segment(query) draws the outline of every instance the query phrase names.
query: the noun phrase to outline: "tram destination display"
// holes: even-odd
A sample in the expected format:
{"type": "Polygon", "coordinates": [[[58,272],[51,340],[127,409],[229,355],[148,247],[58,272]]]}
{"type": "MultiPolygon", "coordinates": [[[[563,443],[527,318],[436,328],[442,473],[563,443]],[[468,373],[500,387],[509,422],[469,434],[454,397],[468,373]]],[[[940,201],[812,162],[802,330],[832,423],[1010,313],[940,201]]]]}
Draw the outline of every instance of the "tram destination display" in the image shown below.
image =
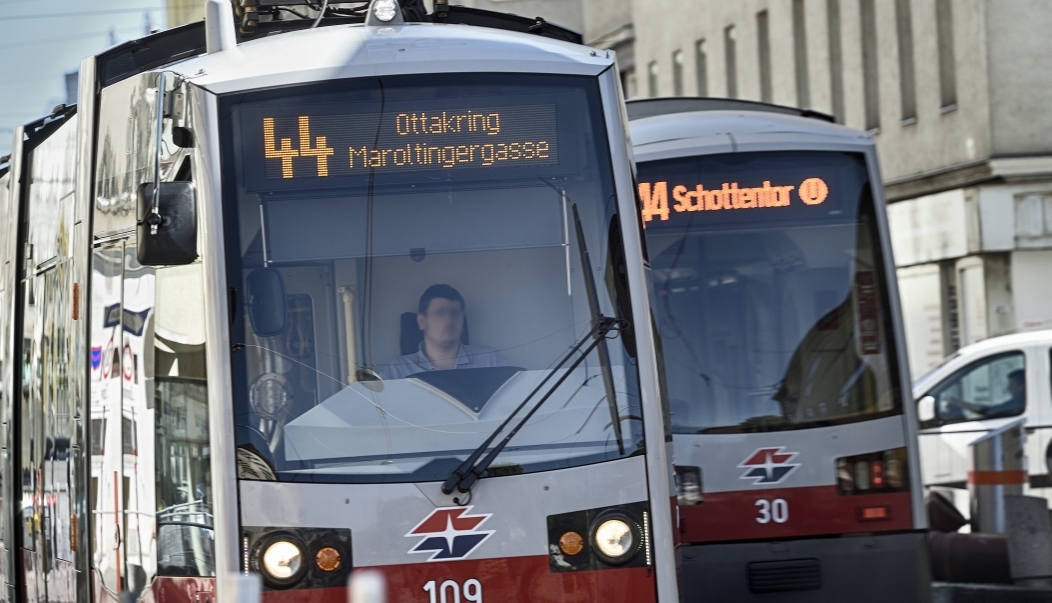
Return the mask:
{"type": "Polygon", "coordinates": [[[856,175],[862,160],[857,154],[843,154],[835,166],[820,162],[790,164],[788,160],[756,165],[748,163],[749,153],[731,156],[709,156],[671,159],[648,162],[639,167],[638,196],[643,228],[686,228],[693,224],[736,224],[788,220],[831,223],[855,219],[858,204],[868,182],[864,172],[856,175]],[[849,168],[850,178],[844,170],[849,168]]]}
{"type": "Polygon", "coordinates": [[[291,116],[286,108],[276,111],[261,107],[248,110],[242,117],[248,171],[254,188],[312,188],[326,185],[322,180],[374,174],[417,172],[461,172],[467,169],[489,171],[508,167],[553,166],[560,164],[556,104],[428,108],[425,103],[404,103],[398,109],[377,113],[313,113],[305,111],[291,116]]]}

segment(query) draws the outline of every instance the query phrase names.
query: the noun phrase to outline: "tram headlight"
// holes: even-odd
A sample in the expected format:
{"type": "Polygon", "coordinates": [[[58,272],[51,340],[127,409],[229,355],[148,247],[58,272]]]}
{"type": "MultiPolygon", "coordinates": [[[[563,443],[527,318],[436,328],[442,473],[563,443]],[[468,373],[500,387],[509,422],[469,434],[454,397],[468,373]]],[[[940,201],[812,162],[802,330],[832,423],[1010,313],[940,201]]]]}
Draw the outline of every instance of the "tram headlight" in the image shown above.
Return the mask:
{"type": "Polygon", "coordinates": [[[378,20],[386,23],[392,21],[395,17],[399,9],[398,3],[394,0],[376,0],[373,5],[373,9],[374,15],[378,20]]]}
{"type": "Polygon", "coordinates": [[[289,585],[299,580],[305,570],[303,547],[289,540],[283,539],[276,539],[266,545],[263,550],[260,564],[267,577],[277,585],[289,585]]]}
{"type": "Polygon", "coordinates": [[[621,565],[633,558],[640,548],[641,540],[641,530],[638,524],[626,515],[619,512],[600,515],[593,523],[592,534],[592,543],[595,554],[603,562],[613,565],[621,565]]]}

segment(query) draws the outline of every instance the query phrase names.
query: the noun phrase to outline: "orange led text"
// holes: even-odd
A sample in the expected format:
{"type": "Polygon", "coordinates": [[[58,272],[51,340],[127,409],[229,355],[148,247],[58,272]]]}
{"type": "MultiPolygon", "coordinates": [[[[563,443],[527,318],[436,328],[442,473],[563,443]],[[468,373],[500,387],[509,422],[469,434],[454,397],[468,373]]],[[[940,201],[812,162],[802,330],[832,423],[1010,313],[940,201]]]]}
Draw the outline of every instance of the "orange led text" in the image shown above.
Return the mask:
{"type": "MultiPolygon", "coordinates": [[[[770,181],[764,181],[761,187],[739,187],[737,182],[723,183],[721,188],[707,190],[701,183],[690,188],[684,185],[671,186],[671,205],[669,200],[670,184],[666,181],[652,183],[643,182],[638,185],[644,223],[651,221],[656,217],[662,221],[669,220],[670,213],[784,207],[791,205],[791,193],[797,186],[772,186],[770,181]]],[[[818,178],[808,178],[798,188],[797,197],[806,205],[815,205],[822,203],[828,195],[828,188],[825,182],[818,178]]]]}

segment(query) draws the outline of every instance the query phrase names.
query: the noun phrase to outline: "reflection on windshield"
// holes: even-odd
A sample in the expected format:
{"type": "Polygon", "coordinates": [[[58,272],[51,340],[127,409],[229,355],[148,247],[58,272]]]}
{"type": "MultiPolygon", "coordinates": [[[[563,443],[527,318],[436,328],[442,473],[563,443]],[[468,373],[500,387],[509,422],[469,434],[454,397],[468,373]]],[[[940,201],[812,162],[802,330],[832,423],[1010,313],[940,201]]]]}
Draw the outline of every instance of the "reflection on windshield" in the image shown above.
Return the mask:
{"type": "Polygon", "coordinates": [[[644,219],[650,211],[646,234],[654,269],[657,316],[663,343],[674,431],[681,433],[712,433],[793,429],[880,416],[897,410],[897,384],[879,249],[866,171],[862,159],[838,153],[757,153],[657,162],[640,166],[644,219]],[[662,206],[655,192],[665,189],[682,201],[678,206],[662,206]],[[702,206],[692,205],[693,194],[703,201],[702,206]],[[771,187],[770,182],[801,184],[771,187]]]}
{"type": "MultiPolygon", "coordinates": [[[[611,241],[620,242],[611,211],[612,186],[594,79],[517,76],[513,82],[487,75],[483,86],[472,76],[443,76],[441,86],[424,78],[356,81],[354,87],[263,94],[232,100],[228,140],[239,169],[227,184],[236,202],[228,206],[229,261],[239,314],[233,328],[239,471],[242,478],[337,481],[412,481],[444,479],[547,377],[566,379],[498,457],[489,474],[517,473],[619,458],[643,447],[635,362],[618,337],[609,341],[611,371],[625,451],[620,452],[597,353],[589,353],[573,370],[552,368],[593,324],[576,242],[569,230],[572,203],[578,206],[594,272],[607,275],[611,241]],[[460,117],[461,131],[434,130],[425,143],[465,155],[453,168],[378,163],[368,172],[335,167],[337,161],[361,161],[355,145],[380,131],[378,146],[394,148],[403,134],[410,145],[406,157],[415,156],[413,135],[424,138],[422,115],[460,117]],[[510,153],[504,165],[485,161],[486,145],[508,145],[528,135],[543,138],[545,157],[510,153]],[[310,115],[307,139],[280,127],[285,115],[310,115]],[[323,177],[317,155],[304,157],[303,150],[332,149],[323,177]],[[251,132],[257,122],[277,128],[257,142],[251,132]],[[470,118],[478,106],[488,108],[472,132],[470,118]]],[[[620,286],[614,278],[597,296],[603,315],[623,317],[628,303],[615,295],[620,286]]]]}

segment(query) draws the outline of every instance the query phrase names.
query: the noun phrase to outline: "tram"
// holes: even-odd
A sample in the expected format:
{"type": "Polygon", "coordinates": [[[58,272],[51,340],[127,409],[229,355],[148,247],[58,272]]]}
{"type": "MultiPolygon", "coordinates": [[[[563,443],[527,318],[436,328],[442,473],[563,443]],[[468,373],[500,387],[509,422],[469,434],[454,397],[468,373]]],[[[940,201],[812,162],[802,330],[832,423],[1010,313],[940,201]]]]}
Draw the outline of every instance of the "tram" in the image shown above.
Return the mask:
{"type": "Polygon", "coordinates": [[[678,536],[684,601],[720,600],[757,601],[773,595],[811,601],[930,601],[928,563],[915,422],[894,271],[874,141],[868,134],[840,126],[822,114],[766,104],[726,99],[672,98],[628,102],[643,222],[653,277],[654,310],[664,356],[678,488],[678,536]]]}
{"type": "Polygon", "coordinates": [[[208,603],[233,600],[223,577],[243,572],[261,575],[265,601],[345,601],[348,578],[364,567],[383,573],[390,601],[437,603],[498,601],[674,601],[679,597],[672,540],[675,491],[624,111],[613,53],[584,47],[578,34],[547,22],[436,3],[431,13],[412,0],[339,5],[307,19],[301,3],[237,2],[207,1],[206,20],[115,47],[81,64],[79,103],[20,128],[0,180],[0,419],[1,426],[0,602],[149,601],[208,603]]]}

